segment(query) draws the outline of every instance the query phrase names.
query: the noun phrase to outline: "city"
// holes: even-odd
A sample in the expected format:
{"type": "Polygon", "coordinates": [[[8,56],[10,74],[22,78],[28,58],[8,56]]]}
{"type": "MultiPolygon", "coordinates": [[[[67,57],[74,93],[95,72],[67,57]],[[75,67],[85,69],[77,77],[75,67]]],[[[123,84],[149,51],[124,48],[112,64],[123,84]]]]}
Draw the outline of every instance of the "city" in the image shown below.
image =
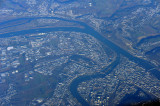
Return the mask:
{"type": "Polygon", "coordinates": [[[52,0],[54,1],[46,0],[47,1],[39,0],[24,0],[20,1],[14,0],[6,0],[0,8],[0,12],[1,16],[0,21],[0,87],[0,105],[4,106],[8,105],[19,106],[23,105],[26,106],[35,106],[39,105],[44,106],[76,106],[80,106],[86,103],[92,106],[110,106],[141,103],[142,102],[160,99],[160,87],[159,76],[160,68],[159,49],[160,41],[159,31],[160,25],[159,21],[160,3],[158,0],[135,0],[134,2],[130,0],[113,0],[104,0],[103,3],[96,0],[52,0]],[[104,38],[112,42],[136,58],[142,59],[155,68],[148,69],[132,60],[121,52],[117,52],[114,47],[112,48],[113,45],[106,45],[105,40],[100,40],[91,33],[97,34],[95,32],[96,32],[104,38]],[[82,99],[78,99],[74,95],[75,91],[77,95],[82,99]],[[89,32],[89,28],[93,31],[93,32],[89,32]],[[73,85],[75,90],[74,92],[72,86],[73,85]]]}

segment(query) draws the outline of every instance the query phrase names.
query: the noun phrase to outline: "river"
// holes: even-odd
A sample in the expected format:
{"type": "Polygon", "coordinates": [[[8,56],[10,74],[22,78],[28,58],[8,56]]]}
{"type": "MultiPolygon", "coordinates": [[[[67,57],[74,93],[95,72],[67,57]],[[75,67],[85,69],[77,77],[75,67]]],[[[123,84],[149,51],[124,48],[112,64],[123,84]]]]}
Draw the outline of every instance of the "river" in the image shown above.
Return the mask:
{"type": "Polygon", "coordinates": [[[70,88],[70,91],[74,97],[79,101],[77,102],[80,102],[82,106],[89,106],[88,102],[80,96],[80,95],[77,90],[78,86],[81,82],[83,82],[94,79],[95,78],[103,78],[107,75],[111,73],[116,66],[117,66],[120,61],[120,56],[118,55],[116,59],[111,64],[105,68],[100,71],[104,73],[103,74],[98,72],[93,74],[94,75],[86,75],[80,76],[73,80],[71,84],[70,85],[69,90],[70,88]]]}
{"type": "MultiPolygon", "coordinates": [[[[95,38],[99,41],[106,45],[116,52],[117,54],[121,54],[128,58],[129,60],[133,61],[148,71],[160,80],[160,71],[156,70],[154,66],[149,62],[145,60],[138,58],[132,55],[123,49],[113,43],[105,38],[105,37],[101,35],[91,27],[86,24],[82,22],[70,20],[65,19],[61,18],[53,17],[37,17],[35,18],[21,18],[13,20],[5,21],[7,22],[0,23],[0,26],[8,23],[8,24],[15,21],[24,19],[28,20],[43,19],[53,19],[70,22],[76,23],[84,27],[85,28],[71,27],[61,27],[47,28],[43,28],[33,29],[25,30],[14,32],[2,34],[0,34],[0,38],[3,38],[17,36],[23,36],[25,34],[42,33],[44,33],[56,31],[69,31],[80,32],[84,33],[89,34],[95,38]]],[[[102,70],[102,72],[104,71],[105,73],[106,74],[100,74],[98,73],[93,75],[85,76],[81,76],[74,80],[73,81],[70,86],[70,90],[72,94],[80,103],[84,105],[88,105],[88,103],[84,101],[82,97],[79,96],[75,96],[78,94],[77,90],[78,84],[84,81],[89,80],[93,78],[104,77],[104,75],[107,75],[108,72],[109,74],[118,63],[118,59],[116,59],[115,62],[113,62],[111,66],[108,67],[104,70],[102,70]],[[111,67],[112,66],[112,68],[108,68],[111,67]],[[107,72],[106,72],[105,71],[107,70],[107,72]]],[[[11,27],[10,25],[9,27],[11,27]]]]}
{"type": "MultiPolygon", "coordinates": [[[[0,34],[0,38],[2,38],[16,36],[27,34],[48,32],[57,31],[71,31],[80,32],[84,33],[89,34],[98,40],[104,43],[105,44],[117,53],[120,54],[124,55],[126,57],[130,60],[135,62],[139,65],[146,69],[146,70],[150,70],[156,67],[154,66],[149,62],[145,60],[141,59],[137,57],[135,57],[123,49],[113,43],[105,38],[105,37],[101,35],[91,27],[86,24],[82,22],[72,20],[62,19],[64,18],[50,17],[35,17],[37,18],[23,18],[7,21],[5,22],[8,23],[14,21],[25,19],[29,20],[30,19],[30,20],[41,19],[53,19],[65,21],[70,22],[76,23],[84,27],[85,28],[69,27],[64,27],[44,28],[32,29],[20,31],[8,33],[2,34],[0,34]]],[[[4,25],[6,23],[4,22],[2,23],[0,23],[0,25],[4,25]]]]}

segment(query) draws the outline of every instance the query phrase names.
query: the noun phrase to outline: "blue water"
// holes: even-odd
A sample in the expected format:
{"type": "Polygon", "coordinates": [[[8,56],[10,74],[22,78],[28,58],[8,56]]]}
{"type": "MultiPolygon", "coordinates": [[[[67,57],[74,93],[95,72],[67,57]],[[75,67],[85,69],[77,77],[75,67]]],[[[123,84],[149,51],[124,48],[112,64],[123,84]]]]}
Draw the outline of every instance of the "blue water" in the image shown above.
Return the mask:
{"type": "Polygon", "coordinates": [[[160,35],[155,35],[157,36],[151,36],[144,38],[137,43],[137,46],[140,46],[141,44],[146,42],[151,39],[155,39],[160,37],[160,35]]]}
{"type": "MultiPolygon", "coordinates": [[[[121,48],[110,41],[108,40],[97,32],[92,28],[86,24],[82,22],[70,20],[65,19],[61,18],[53,17],[38,17],[36,18],[22,18],[14,20],[7,21],[2,23],[0,23],[0,25],[3,25],[8,24],[15,21],[25,19],[29,20],[42,19],[55,19],[70,22],[78,24],[84,27],[85,28],[71,27],[62,27],[46,28],[42,28],[26,30],[14,32],[2,34],[0,34],[0,38],[3,38],[17,36],[22,36],[26,34],[39,33],[43,33],[57,31],[69,31],[80,32],[84,33],[89,34],[101,42],[109,47],[113,50],[118,54],[121,54],[128,58],[130,60],[135,62],[139,65],[146,69],[146,70],[151,72],[151,74],[152,74],[160,80],[160,72],[157,70],[156,69],[152,70],[154,67],[151,63],[147,61],[133,56],[129,53],[121,48]]],[[[90,105],[78,94],[77,89],[78,84],[84,81],[89,80],[93,78],[104,77],[104,74],[97,74],[97,75],[86,76],[82,76],[77,79],[76,79],[71,83],[70,90],[72,94],[79,102],[85,106],[90,105]]],[[[108,68],[108,67],[104,70],[108,70],[107,71],[105,74],[110,73],[113,69],[118,63],[118,61],[116,61],[112,64],[113,68],[108,68]]],[[[103,70],[102,70],[102,71],[106,72],[103,70]]],[[[10,25],[9,27],[11,27],[10,25]]]]}
{"type": "MultiPolygon", "coordinates": [[[[53,17],[38,17],[36,18],[22,18],[25,19],[33,19],[31,20],[39,19],[43,19],[41,18],[48,19],[55,19],[69,22],[76,23],[82,26],[84,26],[84,29],[75,27],[64,27],[48,28],[42,28],[26,30],[14,32],[4,34],[0,34],[0,38],[10,37],[15,36],[23,36],[25,34],[40,33],[44,32],[61,31],[72,31],[85,33],[89,34],[98,40],[102,42],[112,49],[113,50],[118,54],[121,54],[127,57],[128,59],[137,63],[141,66],[148,70],[152,69],[153,67],[154,69],[154,66],[150,64],[151,63],[147,61],[133,56],[129,53],[121,48],[110,41],[108,40],[97,32],[92,28],[90,27],[86,24],[82,22],[69,20],[61,18],[53,17]]],[[[11,20],[13,21],[7,21],[6,23],[10,22],[14,21],[16,20],[11,20]]],[[[5,24],[5,23],[5,22],[1,23],[0,24],[5,24]]],[[[17,18],[16,22],[18,20],[17,18]]]]}
{"type": "Polygon", "coordinates": [[[121,101],[118,106],[128,106],[130,104],[135,104],[144,102],[149,101],[156,99],[157,98],[152,97],[142,90],[143,89],[137,88],[138,90],[133,94],[127,94],[121,101]],[[144,96],[140,97],[139,94],[141,92],[145,93],[144,94],[144,96]]]}
{"type": "Polygon", "coordinates": [[[118,55],[114,62],[111,62],[113,63],[104,69],[100,71],[105,73],[101,74],[103,73],[96,73],[92,75],[86,75],[80,76],[72,81],[72,84],[71,82],[69,89],[70,87],[70,91],[75,98],[77,98],[77,99],[82,105],[83,106],[88,106],[90,105],[86,102],[87,101],[83,99],[80,95],[77,90],[79,84],[86,81],[91,80],[95,78],[103,78],[107,75],[111,73],[116,66],[117,66],[120,61],[120,56],[118,55]]]}

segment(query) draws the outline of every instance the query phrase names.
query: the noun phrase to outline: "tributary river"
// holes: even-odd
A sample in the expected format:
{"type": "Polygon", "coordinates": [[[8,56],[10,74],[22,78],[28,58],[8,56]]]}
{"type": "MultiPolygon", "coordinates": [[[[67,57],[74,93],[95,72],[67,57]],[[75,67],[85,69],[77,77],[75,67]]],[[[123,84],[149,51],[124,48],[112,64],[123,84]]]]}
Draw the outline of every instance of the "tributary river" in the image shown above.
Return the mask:
{"type": "MultiPolygon", "coordinates": [[[[15,32],[8,33],[2,34],[0,34],[0,38],[3,38],[15,36],[22,36],[25,34],[42,33],[44,33],[56,31],[69,31],[80,32],[84,33],[89,34],[95,38],[99,41],[103,43],[109,47],[113,50],[118,54],[124,55],[126,57],[130,60],[133,61],[151,73],[158,79],[160,80],[160,71],[156,70],[154,66],[149,62],[145,60],[138,58],[132,55],[118,46],[113,43],[105,38],[105,37],[101,35],[91,27],[86,24],[82,22],[69,20],[61,18],[53,17],[38,17],[34,18],[21,18],[0,23],[0,26],[2,29],[3,25],[9,24],[16,21],[27,20],[29,20],[25,22],[30,22],[31,20],[42,19],[53,19],[70,22],[79,24],[80,25],[84,27],[85,28],[71,27],[62,27],[44,28],[32,29],[19,31],[15,32]]],[[[70,88],[69,88],[72,94],[81,104],[85,106],[89,105],[79,94],[77,90],[78,85],[82,82],[88,80],[90,80],[94,78],[99,78],[103,77],[111,72],[116,66],[119,62],[119,55],[118,55],[116,60],[109,66],[105,69],[101,71],[105,73],[105,74],[96,73],[93,75],[86,75],[78,77],[71,82],[70,88]]],[[[15,27],[13,26],[7,26],[10,27],[15,27]]],[[[17,26],[16,24],[15,26],[17,26]]],[[[6,26],[5,28],[7,28],[6,26]]]]}

